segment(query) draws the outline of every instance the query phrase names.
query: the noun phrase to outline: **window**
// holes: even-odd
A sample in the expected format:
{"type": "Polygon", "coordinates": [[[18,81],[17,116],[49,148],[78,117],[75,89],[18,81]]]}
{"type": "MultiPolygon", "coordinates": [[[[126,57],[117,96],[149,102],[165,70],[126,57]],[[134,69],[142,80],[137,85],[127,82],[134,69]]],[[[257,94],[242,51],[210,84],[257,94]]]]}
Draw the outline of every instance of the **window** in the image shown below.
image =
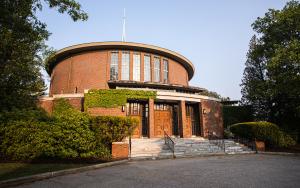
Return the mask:
{"type": "Polygon", "coordinates": [[[166,104],[165,104],[157,103],[159,104],[154,104],[154,110],[167,111],[170,109],[170,105],[166,104]]]}
{"type": "Polygon", "coordinates": [[[121,80],[129,80],[129,67],[130,55],[129,57],[130,53],[128,52],[122,52],[122,69],[121,80]]]}
{"type": "Polygon", "coordinates": [[[160,61],[159,57],[154,57],[154,82],[160,82],[160,61]]]}
{"type": "Polygon", "coordinates": [[[111,56],[110,71],[110,80],[118,80],[118,52],[111,52],[111,56]]]}
{"type": "Polygon", "coordinates": [[[136,81],[140,81],[140,54],[135,53],[134,55],[133,53],[133,80],[136,81]]]}
{"type": "Polygon", "coordinates": [[[144,55],[144,81],[147,82],[151,81],[151,70],[150,59],[150,55],[144,55]]]}
{"type": "Polygon", "coordinates": [[[164,59],[163,62],[163,81],[164,83],[168,83],[168,72],[169,72],[168,68],[169,68],[168,64],[168,60],[164,59]]]}
{"type": "Polygon", "coordinates": [[[127,115],[139,115],[140,113],[140,104],[135,102],[130,102],[132,103],[128,103],[126,104],[127,108],[126,113],[127,111],[127,115]]]}
{"type": "Polygon", "coordinates": [[[186,105],[186,116],[190,116],[191,114],[191,108],[193,108],[189,105],[186,105]]]}

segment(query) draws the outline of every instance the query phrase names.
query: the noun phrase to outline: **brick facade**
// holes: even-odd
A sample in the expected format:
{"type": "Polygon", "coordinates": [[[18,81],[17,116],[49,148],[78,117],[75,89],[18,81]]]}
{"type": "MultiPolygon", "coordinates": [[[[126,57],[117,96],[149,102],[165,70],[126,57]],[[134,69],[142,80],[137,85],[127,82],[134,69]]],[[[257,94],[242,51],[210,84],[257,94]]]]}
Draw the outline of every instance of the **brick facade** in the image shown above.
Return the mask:
{"type": "Polygon", "coordinates": [[[129,147],[128,143],[122,142],[113,142],[112,145],[112,158],[115,159],[127,159],[129,155],[129,147]]]}
{"type": "Polygon", "coordinates": [[[46,99],[48,100],[43,99],[39,99],[37,104],[40,108],[44,109],[47,113],[52,114],[53,110],[53,100],[51,99],[46,99]]]}
{"type": "Polygon", "coordinates": [[[126,115],[126,111],[122,112],[122,107],[110,108],[96,107],[92,107],[94,108],[88,108],[87,111],[90,115],[95,116],[118,116],[125,117],[126,115]]]}
{"type": "MultiPolygon", "coordinates": [[[[84,93],[84,90],[93,89],[108,89],[107,81],[110,79],[110,54],[112,50],[103,50],[101,51],[94,51],[77,54],[69,57],[59,62],[54,68],[51,75],[50,90],[50,97],[54,94],[61,94],[84,93]]],[[[186,69],[181,65],[175,61],[162,56],[160,56],[161,62],[160,75],[161,81],[159,82],[163,83],[163,59],[167,59],[169,63],[169,79],[168,83],[173,84],[188,86],[188,75],[186,69]]],[[[144,54],[150,54],[148,53],[141,53],[141,82],[145,81],[144,80],[144,54]]],[[[130,80],[133,80],[133,65],[132,61],[134,52],[130,50],[130,80]]],[[[121,52],[123,51],[119,51],[119,62],[118,64],[119,80],[121,80],[121,61],[122,57],[121,52]]],[[[152,82],[154,77],[153,61],[153,57],[157,55],[151,53],[151,62],[152,82]]]]}
{"type": "Polygon", "coordinates": [[[72,56],[64,60],[57,64],[53,70],[51,77],[51,82],[50,97],[54,94],[82,93],[83,93],[85,89],[107,89],[108,87],[106,80],[107,80],[107,70],[106,70],[108,59],[108,51],[98,51],[96,52],[88,52],[72,56]]]}
{"type": "Polygon", "coordinates": [[[202,117],[201,120],[202,120],[201,125],[202,136],[207,137],[208,137],[209,132],[214,135],[219,137],[223,137],[224,132],[223,123],[222,106],[220,102],[209,100],[201,100],[202,117]]]}
{"type": "MultiPolygon", "coordinates": [[[[122,66],[122,52],[126,51],[130,53],[129,70],[129,79],[133,81],[133,53],[140,53],[140,83],[137,81],[137,87],[141,87],[145,77],[144,66],[144,55],[150,55],[150,68],[151,80],[149,85],[158,85],[160,89],[169,91],[174,93],[174,96],[163,96],[170,98],[161,100],[159,102],[171,103],[179,106],[178,117],[178,131],[180,136],[184,138],[188,138],[195,134],[195,129],[192,129],[192,121],[195,122],[195,119],[192,120],[190,115],[186,115],[186,103],[190,105],[196,105],[197,110],[197,126],[200,126],[201,136],[207,137],[209,132],[221,137],[223,136],[223,124],[221,104],[214,99],[189,96],[190,95],[198,95],[194,89],[188,90],[188,92],[180,90],[175,92],[173,89],[168,87],[168,84],[180,88],[190,88],[188,82],[192,77],[194,73],[194,68],[191,62],[181,55],[166,49],[154,46],[136,43],[118,42],[106,42],[102,43],[94,43],[82,44],[60,50],[57,54],[49,70],[51,77],[49,96],[47,99],[40,99],[39,106],[45,109],[47,112],[52,113],[56,99],[62,97],[67,99],[73,107],[84,112],[84,99],[83,94],[86,90],[93,89],[110,89],[108,83],[110,79],[110,74],[111,52],[118,52],[118,80],[121,80],[122,66]],[[159,57],[160,61],[160,84],[154,83],[154,57],[159,57]],[[163,61],[168,60],[168,80],[166,84],[164,81],[164,70],[163,61]],[[177,94],[185,94],[186,96],[181,97],[177,94]],[[79,95],[82,97],[73,97],[79,95]]],[[[148,102],[149,109],[148,114],[148,134],[149,138],[162,137],[165,130],[170,136],[173,132],[173,114],[172,110],[163,112],[156,112],[154,105],[155,100],[151,99],[148,102]]],[[[85,110],[91,115],[96,116],[118,116],[125,117],[126,113],[121,107],[111,108],[106,108],[96,107],[85,110]]],[[[140,124],[134,131],[134,137],[139,138],[142,136],[142,111],[139,115],[140,124]]],[[[200,135],[197,130],[197,136],[200,135]]],[[[115,87],[111,84],[110,87],[115,87]]]]}
{"type": "MultiPolygon", "coordinates": [[[[38,106],[42,108],[47,112],[50,114],[52,114],[53,111],[55,106],[56,102],[59,98],[50,98],[50,97],[46,99],[42,99],[38,100],[38,106]]],[[[67,100],[70,103],[72,107],[80,111],[83,111],[83,98],[81,97],[67,97],[63,99],[67,100]]]]}

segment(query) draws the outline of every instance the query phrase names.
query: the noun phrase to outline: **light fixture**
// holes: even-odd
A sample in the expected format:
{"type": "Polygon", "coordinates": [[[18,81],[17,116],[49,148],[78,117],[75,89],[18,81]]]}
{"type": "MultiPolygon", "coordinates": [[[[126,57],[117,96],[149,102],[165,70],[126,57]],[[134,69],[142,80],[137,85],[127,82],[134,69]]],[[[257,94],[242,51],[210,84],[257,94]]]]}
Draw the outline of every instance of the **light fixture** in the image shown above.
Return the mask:
{"type": "Polygon", "coordinates": [[[206,114],[206,109],[203,109],[203,114],[206,114]]]}
{"type": "Polygon", "coordinates": [[[125,112],[125,107],[126,106],[122,105],[122,112],[125,112]]]}

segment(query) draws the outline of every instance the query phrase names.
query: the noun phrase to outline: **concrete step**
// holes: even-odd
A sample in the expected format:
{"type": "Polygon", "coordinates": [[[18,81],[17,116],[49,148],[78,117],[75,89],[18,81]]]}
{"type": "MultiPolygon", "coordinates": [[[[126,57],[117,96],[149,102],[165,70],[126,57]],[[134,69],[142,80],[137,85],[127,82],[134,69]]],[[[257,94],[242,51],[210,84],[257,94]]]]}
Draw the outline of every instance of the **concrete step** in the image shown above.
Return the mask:
{"type": "MultiPolygon", "coordinates": [[[[175,143],[174,150],[175,148],[175,156],[193,156],[209,154],[217,154],[224,153],[224,148],[221,147],[223,143],[215,140],[208,140],[201,138],[195,137],[197,138],[172,138],[175,143]]],[[[131,158],[156,158],[173,157],[173,154],[167,145],[164,144],[164,139],[132,139],[132,143],[131,158]]],[[[224,140],[225,148],[226,148],[225,153],[231,154],[244,153],[254,153],[251,149],[241,144],[237,143],[232,140],[224,140]]]]}

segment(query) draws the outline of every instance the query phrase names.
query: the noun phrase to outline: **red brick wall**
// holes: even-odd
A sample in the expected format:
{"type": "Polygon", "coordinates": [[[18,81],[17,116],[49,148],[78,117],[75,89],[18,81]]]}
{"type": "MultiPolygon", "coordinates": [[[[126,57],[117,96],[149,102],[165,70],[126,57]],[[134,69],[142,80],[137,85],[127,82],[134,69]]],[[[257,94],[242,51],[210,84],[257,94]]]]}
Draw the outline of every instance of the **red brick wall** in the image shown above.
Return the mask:
{"type": "MultiPolygon", "coordinates": [[[[85,89],[105,89],[109,88],[106,81],[110,78],[109,72],[110,62],[110,54],[111,50],[104,51],[95,51],[85,52],[71,56],[68,58],[58,63],[54,68],[51,77],[50,97],[54,94],[60,94],[75,93],[77,87],[77,93],[83,93],[85,89]]],[[[188,75],[186,69],[180,64],[176,62],[171,59],[168,59],[169,63],[169,83],[171,84],[188,85],[188,75]]],[[[119,51],[119,80],[121,77],[121,51],[119,51]]],[[[161,83],[163,80],[163,61],[164,57],[160,56],[161,58],[161,83]]],[[[133,53],[131,50],[130,55],[131,62],[130,65],[130,79],[132,79],[132,57],[133,53]]],[[[143,81],[144,75],[143,68],[145,67],[141,66],[141,81],[143,81]]],[[[141,65],[143,65],[143,59],[145,53],[141,53],[141,65]]],[[[153,64],[153,58],[154,54],[151,54],[151,67],[153,64]]],[[[152,67],[152,80],[154,71],[152,67]]]]}
{"type": "Polygon", "coordinates": [[[126,116],[126,113],[124,112],[122,112],[122,108],[121,107],[111,108],[95,107],[91,108],[88,108],[87,111],[90,115],[95,116],[126,116]]]}
{"type": "Polygon", "coordinates": [[[107,51],[96,51],[94,52],[87,52],[80,54],[75,55],[64,60],[57,64],[52,73],[51,78],[51,87],[50,96],[56,94],[75,93],[75,88],[77,87],[77,93],[83,93],[85,89],[103,89],[108,88],[106,81],[106,63],[108,62],[107,58],[108,54],[107,51]]]}
{"type": "Polygon", "coordinates": [[[188,75],[186,69],[180,64],[174,61],[169,59],[169,82],[172,84],[176,84],[181,85],[188,86],[188,75]]]}
{"type": "MultiPolygon", "coordinates": [[[[55,106],[55,104],[58,99],[53,99],[52,97],[52,100],[46,100],[40,99],[38,102],[38,106],[42,108],[47,112],[50,114],[52,113],[55,106]]],[[[82,104],[83,98],[79,97],[73,98],[73,97],[71,98],[63,98],[66,99],[71,105],[71,106],[80,111],[84,110],[83,109],[83,102],[82,104]]]]}
{"type": "Polygon", "coordinates": [[[209,136],[208,135],[208,131],[212,133],[214,132],[218,137],[223,137],[224,132],[223,125],[222,106],[220,102],[209,100],[201,100],[201,108],[199,109],[202,109],[201,135],[205,137],[209,136]],[[204,113],[203,114],[203,109],[206,112],[204,113]]]}
{"type": "Polygon", "coordinates": [[[113,142],[112,145],[112,158],[115,159],[124,159],[128,158],[129,154],[129,145],[127,143],[121,142],[113,142]]]}
{"type": "Polygon", "coordinates": [[[47,113],[51,114],[53,111],[53,100],[45,100],[41,99],[39,100],[38,101],[38,106],[45,110],[47,113]]]}

